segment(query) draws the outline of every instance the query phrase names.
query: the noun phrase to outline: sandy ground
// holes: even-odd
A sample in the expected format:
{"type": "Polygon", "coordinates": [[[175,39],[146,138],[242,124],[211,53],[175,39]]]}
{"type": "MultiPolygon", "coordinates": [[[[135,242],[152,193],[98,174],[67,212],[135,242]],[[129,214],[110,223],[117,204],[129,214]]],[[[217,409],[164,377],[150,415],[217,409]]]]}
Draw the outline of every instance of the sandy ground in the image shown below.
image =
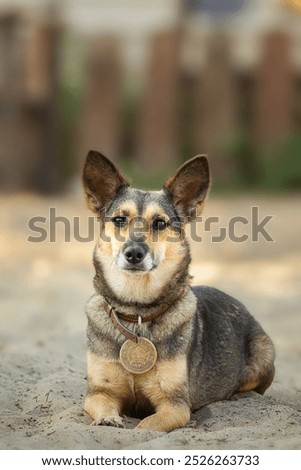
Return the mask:
{"type": "Polygon", "coordinates": [[[72,238],[70,243],[64,243],[62,227],[58,230],[56,242],[31,243],[27,241],[28,235],[34,235],[26,228],[29,218],[36,215],[48,217],[49,206],[57,208],[57,215],[72,217],[79,216],[85,233],[88,214],[80,198],[38,199],[30,195],[1,198],[0,239],[0,297],[1,319],[0,346],[1,355],[0,372],[0,448],[5,449],[301,449],[301,340],[300,290],[301,280],[300,196],[277,198],[259,197],[213,198],[207,204],[205,216],[220,216],[222,225],[235,215],[250,217],[251,205],[260,207],[260,219],[267,215],[275,215],[267,227],[275,241],[234,243],[228,239],[221,243],[211,243],[208,232],[203,243],[192,243],[194,283],[212,285],[225,291],[244,302],[274,340],[277,353],[275,381],[264,397],[251,393],[233,397],[231,401],[214,403],[202,409],[192,417],[192,426],[169,433],[153,432],[133,429],[138,420],[126,419],[127,429],[89,427],[90,418],[81,410],[86,386],[85,334],[86,320],[83,312],[85,302],[93,291],[92,285],[93,269],[91,261],[93,242],[80,243],[72,238]]]}

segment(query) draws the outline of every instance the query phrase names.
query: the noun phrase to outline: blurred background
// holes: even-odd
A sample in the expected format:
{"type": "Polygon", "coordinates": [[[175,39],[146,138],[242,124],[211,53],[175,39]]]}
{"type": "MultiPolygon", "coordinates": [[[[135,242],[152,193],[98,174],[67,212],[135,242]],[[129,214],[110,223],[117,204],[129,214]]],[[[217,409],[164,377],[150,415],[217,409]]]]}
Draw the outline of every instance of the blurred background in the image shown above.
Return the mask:
{"type": "Polygon", "coordinates": [[[0,186],[2,192],[29,190],[47,194],[69,189],[77,178],[88,149],[97,149],[120,165],[138,183],[153,187],[178,164],[198,153],[209,153],[214,182],[214,191],[240,189],[296,190],[301,188],[301,0],[143,0],[63,0],[57,1],[35,0],[0,0],[0,186]]]}

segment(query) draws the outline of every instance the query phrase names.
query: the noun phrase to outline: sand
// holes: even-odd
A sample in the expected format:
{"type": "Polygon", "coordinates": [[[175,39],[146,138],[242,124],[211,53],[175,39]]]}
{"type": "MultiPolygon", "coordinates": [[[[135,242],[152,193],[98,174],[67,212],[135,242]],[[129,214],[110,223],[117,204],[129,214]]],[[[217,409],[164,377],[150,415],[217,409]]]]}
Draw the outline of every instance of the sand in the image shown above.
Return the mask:
{"type": "Polygon", "coordinates": [[[93,291],[92,283],[93,269],[91,261],[93,242],[80,243],[72,238],[70,243],[63,243],[62,223],[55,242],[31,243],[26,240],[31,233],[27,227],[28,219],[34,215],[47,216],[49,207],[57,207],[57,215],[82,218],[84,234],[88,214],[79,197],[71,195],[54,199],[39,199],[31,194],[1,197],[0,264],[1,268],[0,293],[1,324],[0,343],[1,358],[0,371],[0,449],[301,449],[301,344],[300,285],[301,279],[300,196],[277,198],[265,197],[211,198],[204,216],[219,215],[224,222],[236,214],[248,217],[252,206],[259,206],[261,215],[275,215],[269,226],[274,242],[266,242],[261,237],[259,242],[234,243],[229,240],[216,244],[207,239],[202,243],[192,243],[194,283],[212,285],[225,291],[243,301],[273,339],[277,352],[275,381],[264,397],[252,392],[234,396],[230,401],[218,402],[205,407],[192,416],[189,427],[166,433],[133,429],[138,420],[126,419],[126,429],[90,426],[91,420],[82,409],[86,386],[85,317],[84,304],[93,291]]]}

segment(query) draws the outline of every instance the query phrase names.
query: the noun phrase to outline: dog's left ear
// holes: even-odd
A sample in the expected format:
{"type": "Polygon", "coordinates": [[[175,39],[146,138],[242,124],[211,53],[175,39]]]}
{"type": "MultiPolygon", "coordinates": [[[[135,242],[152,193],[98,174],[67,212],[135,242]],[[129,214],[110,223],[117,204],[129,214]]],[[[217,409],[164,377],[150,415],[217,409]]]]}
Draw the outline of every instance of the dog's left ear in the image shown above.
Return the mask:
{"type": "Polygon", "coordinates": [[[104,215],[106,209],[122,188],[130,186],[129,184],[116,168],[111,161],[97,151],[91,151],[87,155],[83,171],[83,183],[88,205],[91,210],[99,215],[104,215]]]}
{"type": "Polygon", "coordinates": [[[186,221],[188,222],[192,221],[195,217],[201,213],[203,204],[210,184],[209,165],[206,156],[198,155],[182,165],[174,176],[167,180],[163,188],[165,190],[170,194],[174,204],[180,216],[185,217],[186,221]]]}

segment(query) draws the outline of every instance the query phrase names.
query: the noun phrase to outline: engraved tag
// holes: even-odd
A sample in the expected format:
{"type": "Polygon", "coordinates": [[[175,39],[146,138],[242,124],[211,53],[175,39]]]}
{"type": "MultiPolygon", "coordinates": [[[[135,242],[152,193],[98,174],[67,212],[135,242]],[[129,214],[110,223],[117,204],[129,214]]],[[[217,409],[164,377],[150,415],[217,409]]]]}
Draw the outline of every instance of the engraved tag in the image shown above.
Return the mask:
{"type": "Polygon", "coordinates": [[[142,337],[138,337],[138,341],[137,343],[131,340],[127,340],[121,347],[119,356],[121,363],[126,370],[132,373],[137,374],[142,374],[147,372],[155,365],[157,358],[157,352],[156,348],[152,342],[146,338],[142,337]]]}

